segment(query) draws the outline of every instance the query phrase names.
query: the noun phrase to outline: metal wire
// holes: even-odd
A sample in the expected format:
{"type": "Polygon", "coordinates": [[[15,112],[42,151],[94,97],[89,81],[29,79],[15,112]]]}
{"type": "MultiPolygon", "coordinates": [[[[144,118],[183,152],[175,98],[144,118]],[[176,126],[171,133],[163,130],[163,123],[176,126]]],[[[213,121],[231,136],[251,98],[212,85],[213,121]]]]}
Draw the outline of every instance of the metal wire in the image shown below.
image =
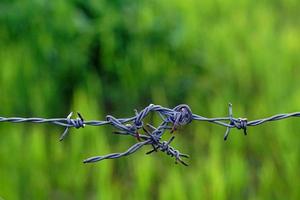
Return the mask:
{"type": "Polygon", "coordinates": [[[245,135],[247,135],[247,127],[260,125],[267,122],[275,121],[293,117],[300,117],[300,112],[282,114],[278,114],[270,117],[249,121],[245,118],[233,118],[232,105],[233,104],[229,103],[229,117],[208,118],[195,114],[193,114],[189,106],[185,104],[179,105],[172,109],[163,107],[159,105],[151,104],[139,112],[135,109],[135,116],[128,118],[116,118],[108,114],[105,121],[93,120],[85,121],[81,114],[77,113],[78,117],[76,119],[72,119],[72,112],[65,118],[53,118],[49,119],[43,118],[0,117],[0,122],[23,123],[23,122],[40,123],[50,123],[65,127],[65,129],[60,138],[60,142],[67,136],[70,128],[74,127],[78,129],[87,126],[96,126],[111,125],[119,131],[115,131],[112,133],[123,135],[128,135],[137,138],[139,142],[130,147],[127,151],[120,153],[115,153],[102,156],[97,156],[89,158],[83,161],[85,163],[91,163],[100,161],[106,159],[114,159],[129,155],[135,152],[144,146],[151,145],[153,149],[145,154],[150,154],[159,151],[163,152],[170,156],[175,158],[175,163],[181,162],[180,163],[187,166],[187,164],[181,158],[187,158],[190,156],[181,153],[169,145],[174,139],[174,135],[167,141],[162,141],[163,134],[169,129],[172,134],[178,127],[190,124],[193,120],[198,121],[203,121],[223,126],[227,128],[224,137],[226,141],[232,128],[242,129],[245,135]],[[157,127],[152,126],[154,125],[148,124],[144,125],[143,121],[151,111],[158,113],[162,121],[162,123],[157,127]]]}

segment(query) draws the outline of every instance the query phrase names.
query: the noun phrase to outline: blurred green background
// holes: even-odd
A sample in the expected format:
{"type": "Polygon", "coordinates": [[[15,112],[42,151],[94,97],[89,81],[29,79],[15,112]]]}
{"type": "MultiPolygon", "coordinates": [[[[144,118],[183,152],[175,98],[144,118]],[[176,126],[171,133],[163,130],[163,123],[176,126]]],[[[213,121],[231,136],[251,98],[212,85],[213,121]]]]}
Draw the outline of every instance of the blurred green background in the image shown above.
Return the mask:
{"type": "MultiPolygon", "coordinates": [[[[269,116],[278,113],[300,111],[300,20],[299,16],[300,0],[265,0],[261,1],[243,0],[239,1],[229,0],[147,0],[136,1],[72,0],[68,1],[54,0],[11,1],[0,0],[0,116],[47,117],[66,117],[70,111],[80,111],[86,119],[104,119],[107,114],[122,117],[132,116],[135,108],[139,110],[151,103],[172,107],[183,102],[189,104],[194,113],[209,117],[228,116],[228,102],[232,102],[235,117],[246,117],[250,120],[269,116]]],[[[203,122],[194,122],[178,132],[173,146],[185,153],[190,154],[189,167],[174,164],[174,160],[161,152],[150,156],[143,155],[151,148],[144,148],[129,157],[86,165],[81,160],[91,156],[123,151],[137,141],[133,138],[112,135],[113,127],[89,127],[77,130],[72,129],[70,135],[62,142],[57,141],[64,128],[45,124],[0,124],[0,199],[124,199],[300,199],[300,139],[300,119],[290,119],[249,128],[249,134],[246,138],[241,131],[233,130],[227,142],[222,139],[226,128],[203,122]]]]}

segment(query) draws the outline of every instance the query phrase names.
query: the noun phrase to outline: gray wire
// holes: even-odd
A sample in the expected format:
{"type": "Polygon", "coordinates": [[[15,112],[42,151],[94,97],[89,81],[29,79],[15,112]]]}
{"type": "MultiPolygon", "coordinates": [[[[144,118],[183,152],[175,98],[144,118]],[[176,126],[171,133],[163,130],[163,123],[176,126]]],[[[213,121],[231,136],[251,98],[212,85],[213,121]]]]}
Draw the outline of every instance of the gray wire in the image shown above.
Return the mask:
{"type": "Polygon", "coordinates": [[[11,117],[0,117],[0,122],[21,123],[27,122],[34,123],[50,123],[65,127],[64,131],[60,138],[61,142],[67,135],[71,127],[79,128],[83,128],[86,126],[96,126],[111,125],[117,129],[114,133],[116,134],[127,135],[135,137],[140,141],[122,153],[115,153],[102,156],[97,156],[86,159],[83,163],[90,163],[100,161],[106,159],[114,159],[129,155],[135,152],[146,145],[151,145],[153,149],[148,154],[159,151],[164,152],[168,155],[175,158],[175,163],[180,162],[181,164],[188,165],[180,158],[189,156],[178,151],[169,145],[173,141],[174,136],[168,141],[162,141],[162,135],[168,130],[174,132],[180,126],[188,125],[192,120],[199,121],[203,121],[223,126],[227,128],[224,136],[224,140],[227,139],[232,128],[242,129],[247,136],[247,127],[260,125],[267,122],[281,120],[292,117],[300,117],[300,112],[282,114],[278,114],[270,117],[249,121],[245,118],[234,118],[232,111],[232,104],[229,104],[229,116],[227,117],[207,118],[193,113],[188,105],[184,104],[179,105],[172,109],[163,107],[159,105],[151,104],[139,112],[135,109],[135,116],[128,118],[116,118],[110,115],[106,116],[106,120],[104,121],[95,120],[85,121],[80,113],[77,113],[78,117],[76,119],[72,119],[72,112],[65,118],[33,118],[11,117]],[[142,122],[150,112],[154,112],[158,113],[162,120],[162,123],[157,127],[147,123],[147,130],[142,122]],[[140,134],[141,130],[145,134],[140,134]]]}

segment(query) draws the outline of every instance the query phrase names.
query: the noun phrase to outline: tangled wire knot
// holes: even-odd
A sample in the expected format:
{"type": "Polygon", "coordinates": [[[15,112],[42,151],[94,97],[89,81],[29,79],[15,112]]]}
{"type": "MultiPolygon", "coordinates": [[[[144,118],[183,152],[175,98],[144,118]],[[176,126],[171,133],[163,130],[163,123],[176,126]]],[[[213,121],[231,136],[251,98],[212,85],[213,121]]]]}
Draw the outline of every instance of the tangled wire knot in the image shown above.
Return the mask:
{"type": "Polygon", "coordinates": [[[5,122],[20,123],[24,122],[39,123],[50,123],[65,127],[65,129],[60,138],[61,142],[67,135],[70,128],[74,127],[78,129],[87,126],[94,126],[111,125],[118,130],[113,132],[115,134],[132,136],[137,139],[137,143],[133,145],[124,152],[120,153],[114,153],[102,156],[97,156],[89,158],[83,161],[85,163],[91,163],[100,161],[106,159],[114,159],[129,155],[135,152],[144,146],[151,145],[152,149],[146,153],[148,155],[160,151],[170,156],[175,158],[175,164],[180,163],[187,166],[187,163],[181,158],[189,158],[189,156],[180,152],[170,145],[176,136],[172,135],[168,141],[162,141],[162,137],[165,132],[169,130],[171,133],[175,132],[178,128],[186,125],[192,122],[193,120],[198,121],[205,121],[227,127],[224,137],[226,141],[232,128],[242,129],[245,135],[247,135],[247,127],[260,125],[266,122],[280,120],[291,117],[300,117],[300,112],[276,115],[266,118],[249,121],[245,118],[233,118],[232,105],[233,104],[229,103],[229,117],[207,118],[199,115],[193,114],[189,106],[185,104],[180,104],[172,109],[163,107],[159,105],[151,104],[139,112],[135,110],[135,116],[128,118],[116,118],[110,115],[106,115],[106,121],[93,120],[89,121],[85,121],[80,113],[77,112],[78,117],[76,119],[72,119],[72,112],[65,118],[54,118],[50,119],[40,118],[31,118],[9,117],[11,118],[0,117],[0,122],[5,122]],[[154,112],[158,113],[162,121],[160,125],[156,127],[150,124],[144,124],[144,120],[150,112],[154,112]],[[230,121],[227,124],[226,121],[230,121]]]}

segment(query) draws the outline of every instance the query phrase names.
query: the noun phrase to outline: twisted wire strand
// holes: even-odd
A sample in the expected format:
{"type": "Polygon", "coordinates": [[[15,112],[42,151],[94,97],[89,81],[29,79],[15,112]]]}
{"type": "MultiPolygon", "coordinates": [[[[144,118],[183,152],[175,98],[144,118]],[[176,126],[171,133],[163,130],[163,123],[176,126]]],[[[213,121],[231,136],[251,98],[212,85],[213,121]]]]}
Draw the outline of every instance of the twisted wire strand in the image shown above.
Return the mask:
{"type": "Polygon", "coordinates": [[[300,117],[300,112],[280,114],[275,115],[265,118],[248,121],[247,118],[237,118],[233,117],[232,104],[229,102],[229,117],[224,117],[209,118],[194,114],[193,114],[189,106],[185,104],[180,104],[172,109],[152,104],[146,107],[139,112],[135,110],[135,116],[127,118],[116,118],[110,115],[106,115],[106,120],[102,121],[98,120],[93,120],[85,121],[81,114],[77,112],[78,117],[74,119],[72,117],[73,113],[72,112],[65,118],[34,118],[12,117],[0,117],[0,122],[21,123],[27,122],[32,123],[49,123],[61,126],[65,128],[60,138],[60,142],[67,136],[70,128],[83,128],[86,126],[96,126],[111,125],[118,130],[113,132],[116,134],[129,135],[136,138],[140,141],[133,145],[123,153],[115,153],[102,156],[97,156],[86,159],[83,163],[88,163],[100,161],[106,159],[114,159],[129,155],[137,151],[144,146],[151,145],[153,149],[146,154],[150,154],[159,151],[165,152],[168,156],[175,157],[175,163],[179,162],[184,165],[188,165],[180,158],[189,156],[181,153],[177,150],[169,145],[174,140],[174,136],[168,141],[162,141],[162,136],[168,129],[172,133],[177,130],[178,127],[187,125],[193,121],[193,120],[207,122],[226,127],[224,138],[226,141],[232,128],[242,129],[247,136],[247,127],[252,126],[257,126],[267,122],[275,121],[293,117],[300,117]],[[146,129],[143,120],[148,116],[150,112],[154,112],[158,113],[162,121],[162,122],[157,128],[150,124],[145,125],[149,129],[146,129]],[[144,134],[139,133],[143,131],[144,134]]]}

